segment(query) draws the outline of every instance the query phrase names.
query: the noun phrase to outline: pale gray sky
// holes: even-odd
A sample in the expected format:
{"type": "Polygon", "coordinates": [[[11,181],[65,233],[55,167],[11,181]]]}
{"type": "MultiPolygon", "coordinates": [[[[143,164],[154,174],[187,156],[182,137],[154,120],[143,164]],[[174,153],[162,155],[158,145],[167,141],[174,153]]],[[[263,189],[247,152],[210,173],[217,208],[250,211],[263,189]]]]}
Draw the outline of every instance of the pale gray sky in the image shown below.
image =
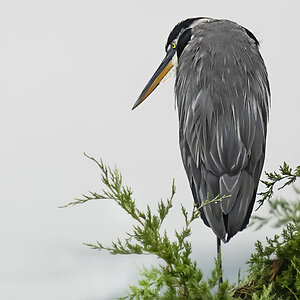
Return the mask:
{"type": "MultiPolygon", "coordinates": [[[[133,113],[131,108],[142,89],[164,56],[164,44],[171,29],[181,20],[193,16],[206,16],[233,20],[250,29],[261,42],[261,51],[268,69],[272,93],[272,105],[265,170],[274,171],[285,160],[293,167],[299,164],[299,112],[300,106],[299,77],[299,1],[174,1],[1,1],[0,8],[0,94],[2,106],[0,113],[1,140],[0,263],[0,299],[109,299],[124,295],[127,286],[136,282],[138,267],[158,262],[150,257],[118,257],[90,250],[81,243],[99,240],[107,244],[130,229],[131,220],[113,203],[95,202],[67,209],[57,208],[90,190],[100,190],[98,169],[83,156],[83,152],[119,167],[127,184],[133,188],[138,204],[143,208],[147,203],[154,207],[159,199],[169,196],[172,178],[176,179],[177,191],[174,210],[179,209],[181,203],[191,210],[192,198],[179,154],[177,113],[174,109],[173,79],[162,85],[133,113]]],[[[253,250],[255,240],[276,232],[268,228],[256,233],[250,228],[236,235],[224,249],[223,255],[225,274],[233,280],[240,266],[245,272],[245,261],[253,250]]],[[[200,220],[194,223],[193,234],[194,257],[207,275],[212,267],[216,244],[214,235],[200,220]]],[[[174,212],[170,218],[168,230],[180,227],[180,215],[174,212]]]]}

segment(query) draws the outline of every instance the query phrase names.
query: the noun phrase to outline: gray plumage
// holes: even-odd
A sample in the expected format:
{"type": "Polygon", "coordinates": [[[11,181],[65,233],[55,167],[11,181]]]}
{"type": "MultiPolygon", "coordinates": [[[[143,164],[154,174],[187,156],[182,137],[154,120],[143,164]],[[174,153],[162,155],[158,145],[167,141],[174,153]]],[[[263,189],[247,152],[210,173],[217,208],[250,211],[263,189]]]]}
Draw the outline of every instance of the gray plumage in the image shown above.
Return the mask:
{"type": "Polygon", "coordinates": [[[250,37],[244,28],[235,23],[225,20],[214,20],[202,23],[192,28],[192,38],[180,56],[176,73],[175,91],[178,109],[179,121],[179,139],[182,158],[196,205],[207,199],[207,194],[211,200],[219,195],[232,195],[222,201],[204,206],[201,211],[201,216],[206,225],[212,228],[217,237],[226,242],[239,231],[243,230],[249,222],[264,161],[269,103],[269,87],[266,68],[258,49],[258,43],[250,37]]]}
{"type": "Polygon", "coordinates": [[[225,242],[247,226],[253,207],[264,161],[270,93],[267,72],[258,48],[259,43],[253,34],[245,28],[233,22],[226,20],[217,20],[209,18],[191,18],[178,23],[171,32],[166,43],[166,56],[142,92],[135,104],[133,109],[145,100],[157,86],[172,67],[177,67],[176,72],[175,90],[179,119],[179,141],[183,162],[195,202],[198,206],[208,198],[211,200],[218,196],[231,195],[222,201],[209,204],[201,208],[201,216],[207,226],[211,227],[217,237],[225,242]]]}

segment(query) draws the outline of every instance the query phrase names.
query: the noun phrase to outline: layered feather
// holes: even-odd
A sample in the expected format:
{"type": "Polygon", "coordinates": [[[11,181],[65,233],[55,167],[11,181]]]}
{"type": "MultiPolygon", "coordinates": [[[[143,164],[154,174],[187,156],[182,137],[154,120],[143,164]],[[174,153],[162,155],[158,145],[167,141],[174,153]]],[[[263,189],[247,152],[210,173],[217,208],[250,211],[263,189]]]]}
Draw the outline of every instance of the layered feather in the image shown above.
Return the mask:
{"type": "Polygon", "coordinates": [[[211,227],[219,238],[226,242],[239,231],[244,229],[249,222],[264,161],[266,136],[266,130],[269,108],[269,86],[266,68],[258,49],[258,44],[247,32],[244,28],[235,23],[225,20],[216,20],[205,23],[201,23],[192,28],[191,39],[180,55],[176,75],[175,92],[177,101],[179,120],[179,134],[180,146],[183,162],[196,204],[200,205],[208,197],[212,199],[219,195],[231,195],[221,202],[214,203],[204,206],[201,211],[201,216],[207,226],[211,227]]]}

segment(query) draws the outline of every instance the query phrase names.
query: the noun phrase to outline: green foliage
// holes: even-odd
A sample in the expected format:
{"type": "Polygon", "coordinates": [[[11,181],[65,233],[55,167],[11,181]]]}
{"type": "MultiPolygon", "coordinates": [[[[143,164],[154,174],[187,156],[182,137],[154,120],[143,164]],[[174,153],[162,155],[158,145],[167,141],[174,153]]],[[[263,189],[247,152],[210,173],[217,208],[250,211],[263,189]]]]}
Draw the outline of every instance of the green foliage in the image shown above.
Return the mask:
{"type": "MultiPolygon", "coordinates": [[[[132,192],[130,188],[123,185],[121,175],[117,169],[112,169],[106,166],[102,160],[98,161],[93,158],[85,155],[90,159],[96,163],[100,170],[102,181],[105,187],[101,194],[91,191],[89,195],[83,195],[83,199],[77,199],[65,206],[81,204],[91,200],[104,199],[112,199],[135,220],[135,224],[131,233],[127,233],[127,237],[124,242],[119,239],[110,246],[105,246],[99,242],[85,244],[95,250],[105,250],[113,254],[149,254],[154,255],[161,260],[159,267],[144,268],[141,273],[142,277],[138,282],[138,286],[131,286],[127,296],[122,299],[233,299],[229,292],[230,286],[227,280],[220,285],[219,289],[215,292],[219,279],[222,274],[222,270],[218,266],[220,263],[217,258],[215,268],[211,273],[211,277],[206,281],[203,280],[203,275],[196,262],[191,259],[192,246],[188,239],[191,234],[191,223],[200,216],[199,209],[195,206],[190,216],[183,206],[181,208],[183,219],[183,227],[180,231],[175,230],[174,235],[171,239],[162,227],[167,215],[172,207],[172,203],[175,192],[175,186],[173,181],[171,192],[171,196],[165,202],[161,200],[158,204],[157,213],[153,213],[148,205],[145,211],[143,211],[137,207],[136,203],[132,196],[132,192]]],[[[223,200],[227,196],[223,196],[208,200],[203,203],[201,207],[209,203],[223,200]]]]}
{"type": "Polygon", "coordinates": [[[127,296],[119,299],[163,299],[167,300],[172,299],[176,300],[183,299],[233,299],[232,292],[229,292],[230,287],[227,281],[221,285],[220,289],[214,293],[212,291],[217,285],[221,271],[218,266],[218,260],[216,260],[216,266],[211,275],[211,278],[206,281],[203,280],[203,276],[201,270],[197,269],[195,261],[192,266],[190,263],[185,264],[182,268],[177,268],[171,271],[168,267],[161,266],[158,268],[153,266],[149,269],[144,268],[141,273],[142,277],[138,282],[138,286],[131,286],[127,296]]]}
{"type": "MultiPolygon", "coordinates": [[[[270,208],[269,215],[262,217],[256,215],[252,216],[252,221],[250,225],[255,225],[257,230],[259,229],[270,221],[273,221],[273,226],[278,228],[287,224],[292,221],[297,222],[295,223],[300,223],[300,199],[298,198],[293,201],[287,201],[281,198],[276,198],[268,203],[270,208]]],[[[300,191],[294,185],[293,188],[297,195],[300,195],[300,191]]]]}
{"type": "Polygon", "coordinates": [[[280,297],[283,299],[300,299],[300,239],[299,224],[293,223],[289,223],[283,231],[280,238],[277,234],[273,239],[267,239],[267,246],[264,247],[261,242],[257,241],[255,245],[256,253],[252,254],[248,262],[249,266],[249,284],[253,285],[257,291],[263,290],[266,283],[272,283],[272,295],[276,295],[276,300],[280,297]]]}
{"type": "Polygon", "coordinates": [[[264,202],[266,200],[270,200],[272,197],[274,193],[274,188],[275,184],[282,181],[285,182],[277,189],[282,189],[287,186],[290,185],[296,181],[296,179],[300,177],[300,166],[297,166],[294,171],[285,161],[281,167],[280,165],[279,172],[265,172],[266,175],[268,179],[261,182],[266,186],[267,190],[258,195],[262,196],[260,200],[259,199],[260,207],[264,202]]]}
{"type": "MultiPolygon", "coordinates": [[[[248,285],[254,287],[256,291],[253,296],[266,291],[265,285],[269,283],[269,288],[267,288],[269,294],[267,299],[294,299],[300,299],[300,234],[299,230],[300,226],[300,197],[293,201],[288,201],[282,198],[269,201],[269,215],[265,217],[252,216],[252,225],[255,224],[258,230],[270,221],[273,221],[273,227],[280,227],[286,225],[280,236],[275,235],[273,239],[266,238],[267,244],[265,247],[259,240],[255,243],[256,253],[252,254],[248,262],[249,268],[248,285]]],[[[267,188],[267,191],[260,194],[264,197],[260,200],[262,205],[264,200],[269,199],[273,194],[274,184],[280,181],[285,181],[283,185],[278,188],[281,189],[288,185],[292,184],[300,175],[300,165],[293,171],[285,162],[278,172],[266,173],[269,179],[263,182],[267,188]]],[[[295,193],[299,195],[300,191],[294,186],[295,193]]]]}
{"type": "Polygon", "coordinates": [[[275,295],[271,295],[272,289],[272,284],[270,284],[267,288],[264,284],[263,287],[263,289],[261,294],[259,297],[258,294],[255,292],[253,293],[252,300],[270,300],[275,299],[275,295]]]}
{"type": "MultiPolygon", "coordinates": [[[[276,299],[300,299],[300,249],[299,214],[300,200],[289,203],[282,199],[271,202],[270,211],[270,216],[266,218],[254,218],[254,223],[259,224],[260,227],[275,217],[277,218],[276,226],[287,224],[280,237],[276,235],[273,239],[267,239],[267,247],[258,241],[256,245],[256,252],[252,254],[249,262],[248,278],[243,280],[239,279],[237,287],[232,286],[226,281],[218,286],[219,278],[223,275],[220,266],[220,256],[215,261],[215,267],[207,280],[203,280],[203,275],[196,262],[191,259],[192,246],[189,240],[191,233],[191,225],[199,216],[199,209],[195,207],[190,215],[185,208],[181,206],[183,228],[179,231],[175,230],[173,236],[169,236],[163,228],[164,223],[173,205],[173,200],[175,193],[175,187],[173,181],[170,198],[159,202],[155,214],[148,205],[145,210],[140,210],[132,196],[132,190],[122,184],[122,176],[116,168],[112,169],[106,166],[102,160],[98,161],[86,155],[90,159],[96,163],[101,172],[101,177],[104,187],[101,193],[92,192],[64,206],[65,207],[84,203],[91,200],[113,200],[133,219],[134,223],[132,230],[122,242],[119,238],[108,247],[99,242],[85,244],[91,248],[98,250],[105,250],[114,255],[121,254],[155,255],[159,260],[159,265],[141,269],[141,276],[136,285],[130,286],[127,295],[121,299],[163,299],[167,300],[186,299],[220,300],[233,299],[259,300],[276,299]]],[[[261,203],[272,196],[275,182],[286,180],[281,188],[294,182],[300,175],[300,166],[294,172],[285,162],[279,173],[267,173],[268,180],[264,182],[268,190],[262,194],[261,203]]],[[[227,197],[218,197],[207,201],[202,205],[222,200],[227,197]]]]}
{"type": "Polygon", "coordinates": [[[300,239],[299,224],[293,223],[288,223],[286,227],[282,230],[281,236],[275,235],[273,239],[266,238],[267,244],[265,247],[260,241],[256,241],[255,248],[256,252],[252,254],[248,262],[249,268],[247,282],[242,284],[235,289],[234,297],[247,300],[265,299],[288,300],[300,299],[300,239]]]}

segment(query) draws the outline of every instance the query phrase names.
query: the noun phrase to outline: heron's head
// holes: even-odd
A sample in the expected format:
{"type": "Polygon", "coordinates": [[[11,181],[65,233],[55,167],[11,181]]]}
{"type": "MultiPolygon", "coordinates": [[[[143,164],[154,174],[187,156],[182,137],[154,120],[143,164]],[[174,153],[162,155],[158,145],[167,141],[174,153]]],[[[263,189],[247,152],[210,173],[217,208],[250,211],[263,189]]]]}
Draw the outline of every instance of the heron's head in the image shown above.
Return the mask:
{"type": "Polygon", "coordinates": [[[197,24],[213,20],[209,18],[197,17],[199,18],[190,18],[183,21],[177,24],[170,33],[165,47],[166,53],[165,57],[154,74],[149,81],[141,93],[138,99],[134,105],[132,109],[136,108],[140,104],[150,95],[159,84],[169,78],[171,74],[173,74],[176,69],[180,56],[185,48],[188,44],[192,37],[192,30],[197,24]]]}

